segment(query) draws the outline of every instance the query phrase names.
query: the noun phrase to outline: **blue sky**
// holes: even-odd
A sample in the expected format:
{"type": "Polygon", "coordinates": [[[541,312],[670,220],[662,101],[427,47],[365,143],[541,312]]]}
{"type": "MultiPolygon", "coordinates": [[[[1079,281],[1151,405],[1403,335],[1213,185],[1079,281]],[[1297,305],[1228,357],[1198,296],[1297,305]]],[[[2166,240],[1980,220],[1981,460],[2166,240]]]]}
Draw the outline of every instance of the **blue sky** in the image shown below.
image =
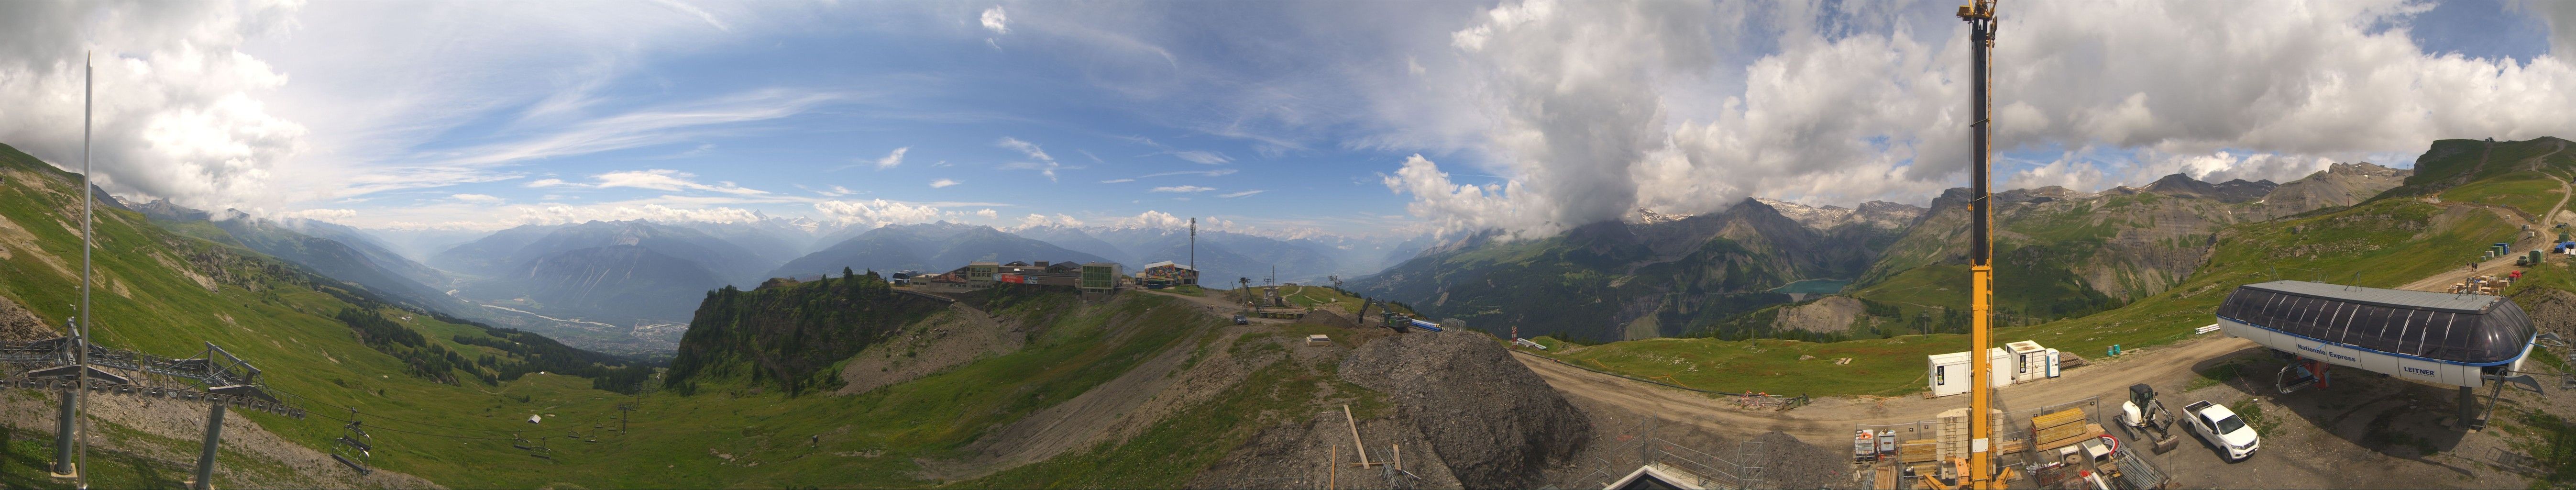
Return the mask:
{"type": "MultiPolygon", "coordinates": [[[[0,140],[60,164],[77,157],[77,135],[56,122],[77,112],[78,52],[100,52],[101,180],[120,195],[382,228],[489,228],[590,219],[741,220],[753,214],[871,225],[944,219],[991,224],[1153,225],[1173,216],[1207,216],[1223,227],[1279,233],[1401,234],[1495,229],[1533,236],[1647,207],[1683,213],[1712,211],[1754,195],[1845,207],[1870,198],[1918,203],[1964,182],[1966,66],[1962,27],[1946,2],[1710,3],[1337,2],[329,3],[12,4],[0,59],[31,75],[0,78],[0,140]]],[[[2004,187],[2059,185],[2093,190],[2172,174],[2285,181],[2342,160],[2405,165],[2434,138],[2576,136],[2576,117],[2541,108],[2576,105],[2576,68],[2550,54],[2576,11],[2561,3],[2007,2],[1995,100],[2004,187]]]]}

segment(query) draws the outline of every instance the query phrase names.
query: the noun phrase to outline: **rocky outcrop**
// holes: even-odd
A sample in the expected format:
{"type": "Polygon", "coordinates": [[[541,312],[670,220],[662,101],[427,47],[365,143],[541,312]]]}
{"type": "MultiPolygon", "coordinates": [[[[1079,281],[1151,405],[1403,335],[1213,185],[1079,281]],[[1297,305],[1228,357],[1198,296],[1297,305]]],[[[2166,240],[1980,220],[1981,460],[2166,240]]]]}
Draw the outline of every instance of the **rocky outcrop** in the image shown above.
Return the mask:
{"type": "Polygon", "coordinates": [[[1764,198],[1754,198],[1753,201],[1772,207],[1785,217],[1818,231],[1828,231],[1845,225],[1860,225],[1883,229],[1901,229],[1909,226],[1926,212],[1926,208],[1884,201],[1870,201],[1862,203],[1855,209],[1829,205],[1818,207],[1764,198]]]}
{"type": "Polygon", "coordinates": [[[2410,170],[2394,169],[2364,162],[2360,163],[2333,163],[2328,169],[2280,186],[2264,197],[2257,211],[2264,218],[2274,218],[2292,215],[2313,210],[2354,205],[2398,186],[2414,173],[2410,170]]]}
{"type": "Polygon", "coordinates": [[[1339,366],[1340,378],[1385,394],[1397,408],[1396,420],[1421,434],[1457,481],[1467,488],[1534,488],[1544,483],[1539,476],[1551,464],[1563,464],[1590,441],[1591,428],[1585,416],[1528,368],[1514,360],[1493,338],[1469,333],[1398,335],[1374,341],[1351,353],[1339,366]]]}
{"type": "Polygon", "coordinates": [[[1773,325],[1779,329],[1787,330],[1791,329],[1815,332],[1838,332],[1848,330],[1856,319],[1865,313],[1866,307],[1859,300],[1844,296],[1829,296],[1810,303],[1782,308],[1773,325]]]}

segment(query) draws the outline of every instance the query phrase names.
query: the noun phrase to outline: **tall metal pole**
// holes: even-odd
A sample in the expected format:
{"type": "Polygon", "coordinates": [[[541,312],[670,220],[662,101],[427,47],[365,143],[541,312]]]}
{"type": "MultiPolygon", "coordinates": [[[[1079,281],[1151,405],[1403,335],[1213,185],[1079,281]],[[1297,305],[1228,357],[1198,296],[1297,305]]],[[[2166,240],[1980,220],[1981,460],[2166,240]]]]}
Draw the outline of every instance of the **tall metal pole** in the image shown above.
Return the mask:
{"type": "Polygon", "coordinates": [[[85,447],[81,440],[86,435],[78,422],[80,409],[85,406],[84,395],[88,388],[87,339],[92,316],[90,301],[92,270],[91,260],[92,224],[91,202],[94,198],[91,189],[91,129],[92,91],[94,70],[86,54],[84,60],[84,109],[82,182],[83,188],[83,266],[80,307],[76,322],[72,322],[70,335],[76,366],[74,388],[65,399],[63,411],[58,422],[57,461],[54,471],[55,476],[79,479],[78,487],[86,488],[86,482],[79,473],[78,461],[85,458],[85,447]]]}
{"type": "Polygon", "coordinates": [[[1970,47],[1973,53],[1974,103],[1974,158],[1971,200],[1972,228],[1970,257],[1971,275],[1972,329],[1970,351],[1970,390],[1971,395],[1969,477],[1971,487],[1982,489],[2003,488],[1994,476],[1991,436],[1994,426],[1988,411],[1993,407],[1990,364],[1986,351],[1992,343],[1991,332],[1993,277],[1991,241],[1990,172],[1990,61],[1995,25],[1994,0],[1976,0],[1973,5],[1961,6],[1958,16],[1971,24],[1970,47]]]}
{"type": "Polygon", "coordinates": [[[1197,279],[1200,274],[1195,262],[1195,216],[1189,219],[1189,252],[1191,283],[1193,285],[1197,285],[1197,279]]]}

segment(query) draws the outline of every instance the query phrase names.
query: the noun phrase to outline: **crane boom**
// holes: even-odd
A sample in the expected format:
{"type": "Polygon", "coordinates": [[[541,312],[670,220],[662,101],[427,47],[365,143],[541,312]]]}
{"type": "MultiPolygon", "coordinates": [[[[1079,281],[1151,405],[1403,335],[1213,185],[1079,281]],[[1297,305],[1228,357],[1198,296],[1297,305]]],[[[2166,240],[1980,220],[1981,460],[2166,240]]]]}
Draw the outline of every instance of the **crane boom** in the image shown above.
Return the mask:
{"type": "Polygon", "coordinates": [[[1995,0],[1975,0],[1974,4],[1961,6],[1958,16],[1971,25],[1969,46],[1973,53],[1973,133],[1974,159],[1970,203],[1972,226],[1970,253],[1971,277],[1971,374],[1969,382],[1971,395],[1969,467],[1967,473],[1970,488],[1985,489],[2004,488],[1995,476],[1990,440],[1994,423],[1989,412],[1992,405],[1991,364],[1980,359],[1992,344],[1991,329],[1993,280],[1994,270],[1991,261],[1990,153],[1991,123],[1989,112],[1990,61],[1995,29],[1995,0]]]}

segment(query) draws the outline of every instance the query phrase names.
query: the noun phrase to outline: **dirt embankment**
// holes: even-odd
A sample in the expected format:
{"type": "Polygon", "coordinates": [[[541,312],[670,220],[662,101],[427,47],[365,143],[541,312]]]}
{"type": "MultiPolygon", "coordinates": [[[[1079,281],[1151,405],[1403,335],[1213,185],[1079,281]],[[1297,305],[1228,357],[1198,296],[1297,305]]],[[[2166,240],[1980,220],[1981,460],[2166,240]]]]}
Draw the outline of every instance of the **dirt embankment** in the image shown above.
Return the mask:
{"type": "Polygon", "coordinates": [[[1465,332],[1437,334],[1401,335],[1380,339],[1359,348],[1340,364],[1340,378],[1385,394],[1395,404],[1397,421],[1421,432],[1433,451],[1460,483],[1473,488],[1528,488],[1543,484],[1537,475],[1550,464],[1562,464],[1590,441],[1591,424],[1566,398],[1522,365],[1489,336],[1465,332]]]}
{"type": "Polygon", "coordinates": [[[30,312],[6,297],[0,297],[0,342],[20,342],[53,338],[61,335],[30,312]]]}
{"type": "MultiPolygon", "coordinates": [[[[1013,423],[991,428],[964,448],[972,457],[951,461],[922,460],[918,477],[936,480],[966,480],[1096,446],[1104,442],[1123,441],[1141,433],[1173,413],[1208,400],[1243,381],[1254,369],[1279,361],[1285,355],[1312,356],[1314,351],[1279,350],[1241,357],[1221,343],[1203,348],[1201,338],[1234,339],[1266,328],[1262,325],[1228,326],[1176,341],[1171,347],[1161,350],[1121,375],[1061,403],[1033,413],[1013,423]]],[[[1120,339],[1151,328],[1166,328],[1170,326],[1113,321],[1109,328],[1124,331],[1120,339]]],[[[1010,331],[1011,349],[1016,349],[1025,330],[1042,326],[1020,327],[1003,318],[994,328],[1010,331]]],[[[954,335],[944,343],[974,344],[954,335]]]]}
{"type": "Polygon", "coordinates": [[[2546,288],[2530,288],[2517,298],[2519,304],[2526,305],[2527,314],[2540,332],[2554,333],[2563,338],[2576,339],[2576,293],[2546,288]]]}
{"type": "Polygon", "coordinates": [[[840,378],[848,384],[835,391],[835,395],[854,395],[933,374],[983,357],[1006,354],[1018,350],[1025,342],[1027,329],[1013,320],[997,317],[961,303],[951,303],[947,311],[907,327],[896,337],[863,350],[842,367],[840,378]]]}
{"type": "MultiPolygon", "coordinates": [[[[1577,451],[1590,443],[1591,423],[1571,403],[1514,360],[1490,336],[1469,332],[1395,334],[1365,327],[1335,334],[1343,342],[1328,346],[1291,345],[1292,362],[1332,364],[1338,378],[1350,384],[1330,383],[1312,397],[1310,413],[1264,429],[1188,482],[1190,488],[1534,488],[1547,483],[1541,472],[1570,464],[1577,451]],[[1363,445],[1370,463],[1401,463],[1355,468],[1363,445]],[[1343,405],[1355,405],[1357,441],[1343,405]],[[1386,401],[1371,408],[1363,399],[1386,401]]],[[[1299,339],[1282,336],[1277,341],[1303,344],[1299,339]]]]}

